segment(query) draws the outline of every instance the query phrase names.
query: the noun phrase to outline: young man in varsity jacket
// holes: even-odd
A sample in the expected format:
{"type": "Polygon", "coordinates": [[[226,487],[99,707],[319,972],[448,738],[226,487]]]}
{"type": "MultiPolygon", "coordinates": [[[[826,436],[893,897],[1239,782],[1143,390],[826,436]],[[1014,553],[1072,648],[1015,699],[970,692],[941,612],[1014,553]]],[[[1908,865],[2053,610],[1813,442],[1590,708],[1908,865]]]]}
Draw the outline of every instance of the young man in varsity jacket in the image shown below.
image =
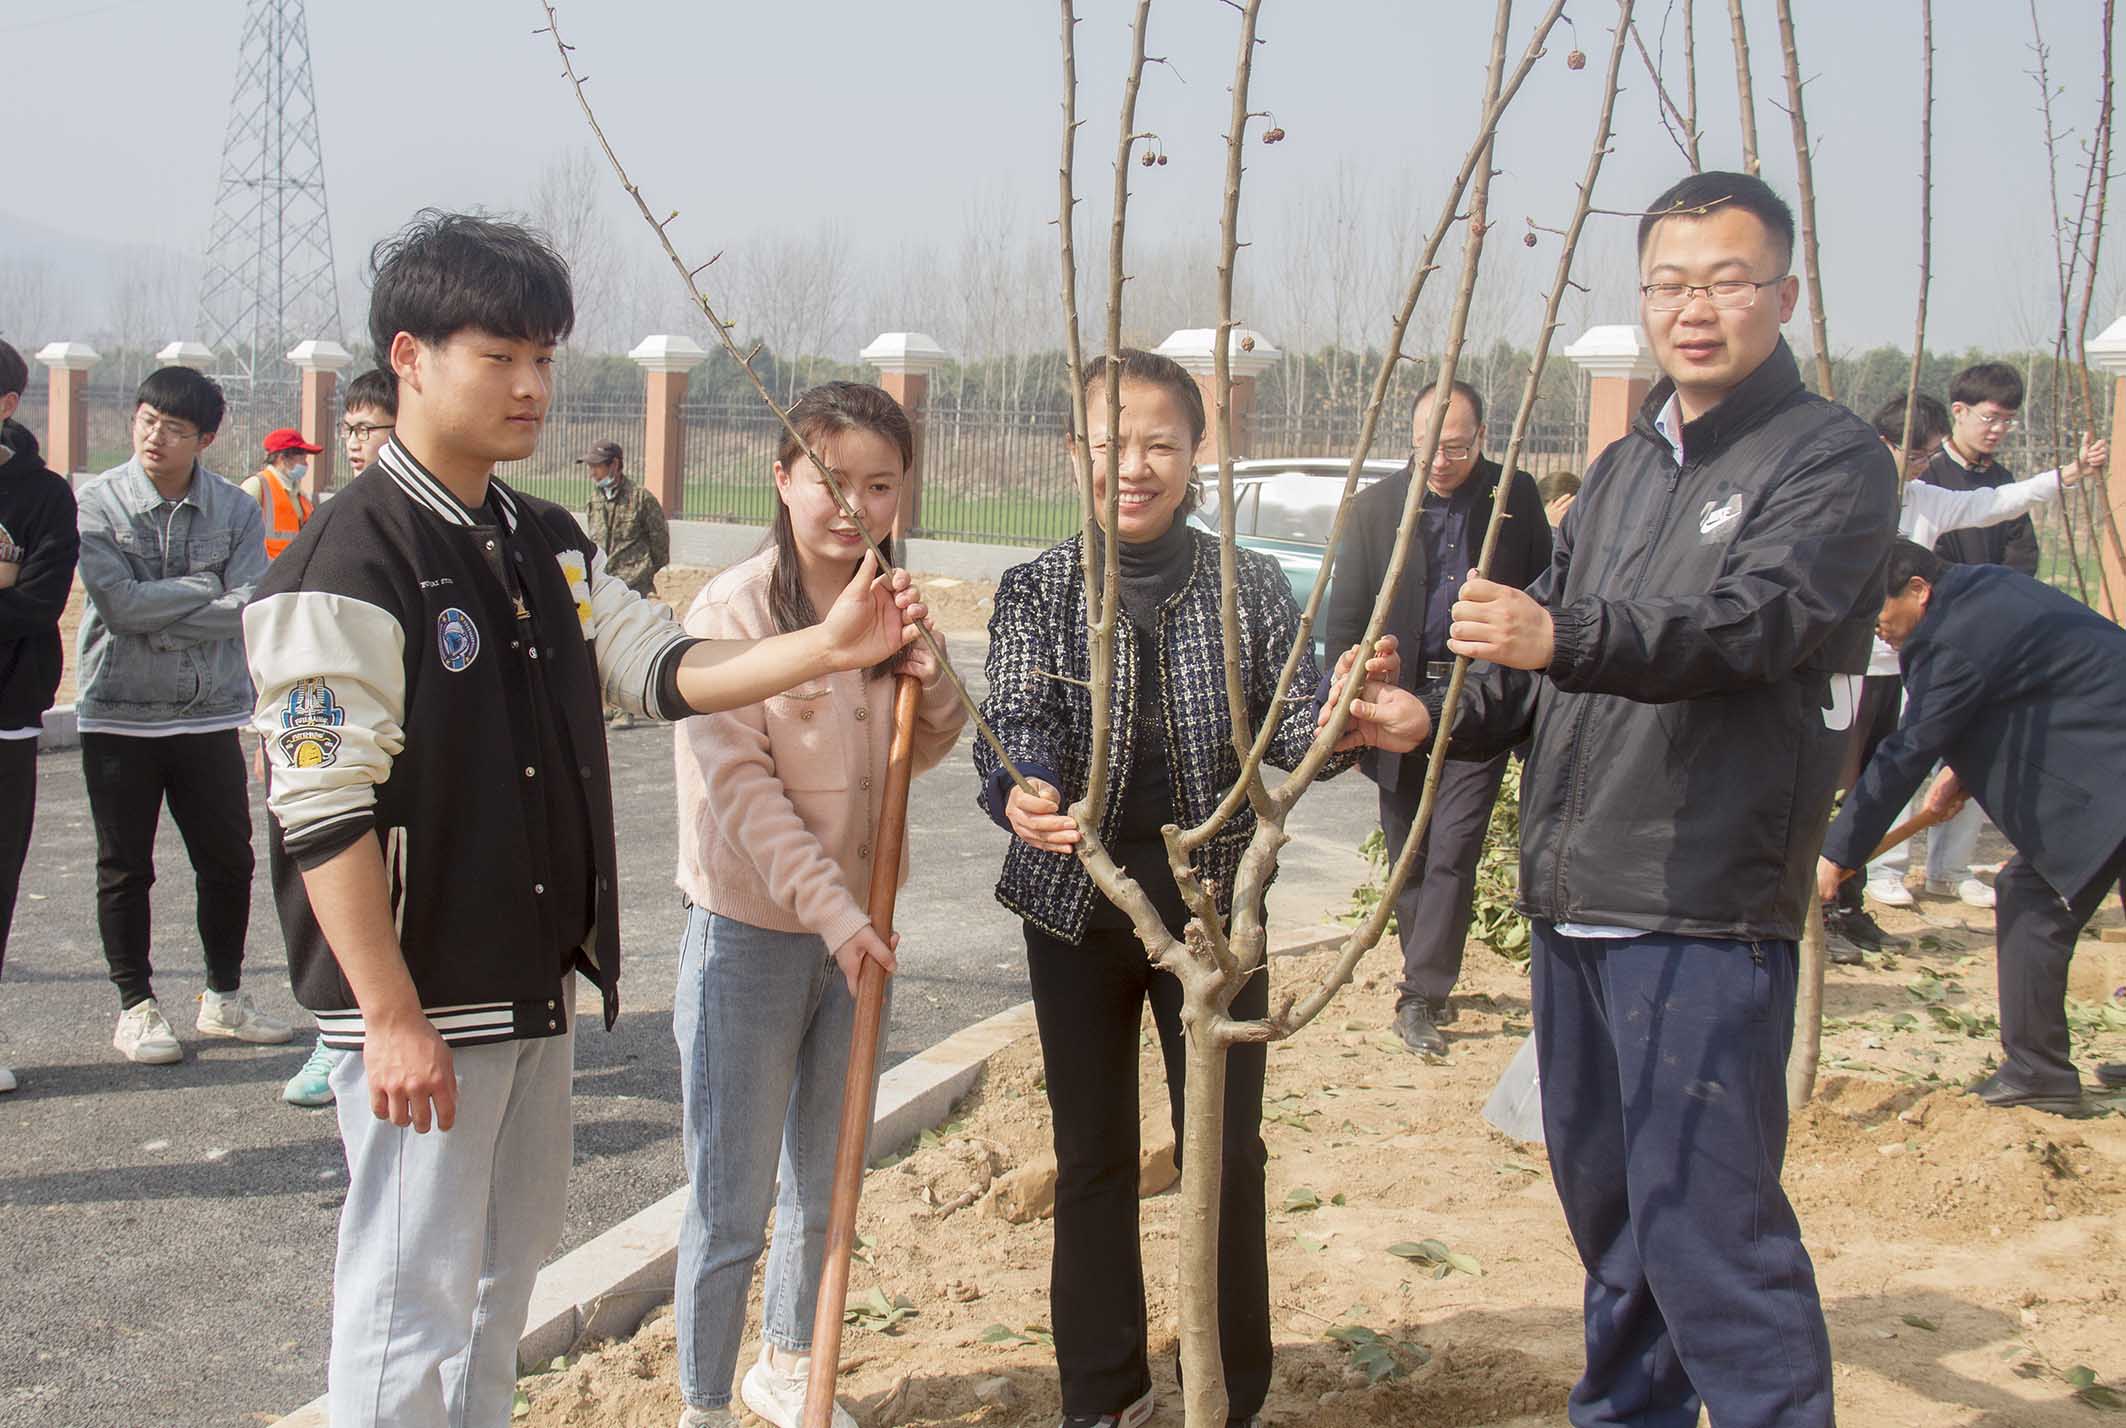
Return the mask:
{"type": "Polygon", "coordinates": [[[593,982],[608,1026],[618,1012],[617,866],[601,702],[666,719],[740,706],[833,670],[869,667],[911,640],[924,613],[903,573],[879,580],[869,559],[819,626],[759,643],[698,641],[614,578],[569,511],[491,480],[491,466],[531,455],[547,412],[554,347],[574,325],[568,270],[542,239],[514,225],[428,211],[374,253],[370,332],[398,387],[396,430],[372,467],[323,508],[273,566],[244,622],[269,763],[269,801],[292,861],[275,885],[299,1000],[316,1014],[328,1045],[355,1051],[331,1071],[350,1179],[340,1227],[328,1393],[334,1428],[508,1424],[519,1340],[536,1271],[560,1238],[570,1157],[569,1108],[575,973],[593,982]]]}

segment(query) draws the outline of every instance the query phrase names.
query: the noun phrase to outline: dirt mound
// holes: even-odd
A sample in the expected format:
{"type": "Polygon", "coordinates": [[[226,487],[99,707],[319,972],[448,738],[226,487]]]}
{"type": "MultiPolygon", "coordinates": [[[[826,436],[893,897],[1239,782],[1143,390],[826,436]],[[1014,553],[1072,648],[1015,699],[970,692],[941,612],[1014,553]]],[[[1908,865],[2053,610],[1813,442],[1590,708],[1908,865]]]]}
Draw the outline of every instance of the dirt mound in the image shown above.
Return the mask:
{"type": "Polygon", "coordinates": [[[1788,1151],[1786,1184],[1806,1222],[1833,1215],[1897,1225],[1899,1231],[1947,1239],[2087,1214],[2110,1213],[2126,1190],[2126,1179],[2113,1155],[2088,1143],[2075,1122],[2025,1109],[1994,1109],[1958,1088],[1899,1086],[1847,1077],[1830,1077],[1819,1086],[1815,1099],[1794,1118],[1788,1151]]]}

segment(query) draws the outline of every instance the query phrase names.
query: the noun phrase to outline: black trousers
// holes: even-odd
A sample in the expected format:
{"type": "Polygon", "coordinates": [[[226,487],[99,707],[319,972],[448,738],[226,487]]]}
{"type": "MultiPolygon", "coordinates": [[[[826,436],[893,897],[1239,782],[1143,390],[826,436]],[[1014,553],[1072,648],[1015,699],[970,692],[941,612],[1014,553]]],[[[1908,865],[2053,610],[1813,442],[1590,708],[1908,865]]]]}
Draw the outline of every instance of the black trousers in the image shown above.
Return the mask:
{"type": "Polygon", "coordinates": [[[1583,1312],[1587,1367],[1568,1398],[1566,1418],[1577,1428],[1695,1428],[1702,1403],[1722,1428],[1828,1428],[1834,1422],[1830,1348],[1812,1267],[1780,1178],[1789,1126],[1783,1069],[1792,1039],[1798,960],[1794,942],[1707,940],[1655,934],[1619,939],[1570,937],[1538,919],[1532,923],[1531,985],[1547,1153],[1564,1214],[1586,1271],[1583,1312]]]}
{"type": "Polygon", "coordinates": [[[150,949],[150,890],[155,880],[154,848],[161,807],[166,802],[183,838],[195,875],[198,932],[204,951],[209,989],[226,994],[240,987],[254,865],[246,763],[237,730],[214,733],[150,737],[84,732],[81,737],[85,779],[98,848],[97,910],[100,935],[112,979],[126,1008],[153,997],[150,949]]]}
{"type": "Polygon", "coordinates": [[[2064,1009],[2068,972],[2078,936],[2126,871],[2126,844],[2111,856],[2105,869],[2071,903],[2052,888],[2020,853],[2011,858],[1996,879],[1997,969],[2003,1061],[2000,1074],[2005,1081],[2027,1091],[2073,1095],[2080,1090],[2079,1075],[2070,1058],[2070,1033],[2064,1009]]]}
{"type": "MultiPolygon", "coordinates": [[[[1504,753],[1482,762],[1449,759],[1444,764],[1433,814],[1417,861],[1396,900],[1395,908],[1403,959],[1403,975],[1397,986],[1397,1008],[1417,998],[1443,1004],[1458,979],[1473,911],[1477,866],[1509,755],[1504,753]]],[[[1391,864],[1412,828],[1422,793],[1422,777],[1404,777],[1395,791],[1380,791],[1380,818],[1391,864]]]]}
{"type": "Polygon", "coordinates": [[[36,797],[36,758],[39,741],[34,738],[0,740],[0,968],[4,968],[8,935],[33,826],[36,797]]]}
{"type": "MultiPolygon", "coordinates": [[[[1179,1159],[1185,1079],[1180,983],[1152,965],[1132,931],[1089,929],[1079,945],[1060,942],[1029,924],[1024,930],[1058,1164],[1050,1307],[1065,1415],[1114,1413],[1148,1389],[1147,1322],[1139,1229],[1138,1037],[1142,1008],[1148,996],[1159,1035],[1179,1159]]],[[[1218,1266],[1220,1339],[1231,1417],[1243,1418],[1260,1411],[1272,1374],[1264,1186],[1267,1156],[1260,1125],[1267,1047],[1256,1043],[1228,1051],[1218,1266]]],[[[1267,975],[1257,974],[1232,1004],[1235,1018],[1261,1018],[1268,1007],[1267,975]]]]}

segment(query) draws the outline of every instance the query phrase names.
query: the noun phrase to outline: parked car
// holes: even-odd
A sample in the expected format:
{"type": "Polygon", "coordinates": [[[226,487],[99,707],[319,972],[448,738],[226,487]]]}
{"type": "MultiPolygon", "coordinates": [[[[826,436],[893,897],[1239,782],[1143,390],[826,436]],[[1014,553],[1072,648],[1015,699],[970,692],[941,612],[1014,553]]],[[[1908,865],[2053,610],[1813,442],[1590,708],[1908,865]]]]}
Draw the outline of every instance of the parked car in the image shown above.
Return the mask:
{"type": "MultiPolygon", "coordinates": [[[[1304,458],[1242,460],[1234,463],[1235,531],[1240,546],[1273,555],[1283,569],[1301,606],[1309,599],[1320,574],[1324,550],[1349,468],[1349,458],[1312,457],[1304,458]]],[[[1196,469],[1205,497],[1191,520],[1212,533],[1220,531],[1218,465],[1207,462],[1196,469]]],[[[1359,490],[1402,469],[1402,461],[1374,459],[1364,462],[1359,478],[1359,490]]]]}

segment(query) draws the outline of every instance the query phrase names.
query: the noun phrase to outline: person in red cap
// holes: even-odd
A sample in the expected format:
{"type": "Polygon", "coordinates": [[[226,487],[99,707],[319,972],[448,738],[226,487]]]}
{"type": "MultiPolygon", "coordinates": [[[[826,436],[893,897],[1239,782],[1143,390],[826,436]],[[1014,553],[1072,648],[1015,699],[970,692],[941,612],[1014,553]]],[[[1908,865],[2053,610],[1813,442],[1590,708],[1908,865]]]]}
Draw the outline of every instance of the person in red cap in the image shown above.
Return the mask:
{"type": "Polygon", "coordinates": [[[260,504],[265,527],[265,552],[270,561],[290,544],[313,514],[314,506],[300,486],[309,469],[308,458],[323,449],[306,441],[298,429],[282,428],[270,432],[262,443],[268,460],[255,475],[242,483],[242,489],[260,504]]]}

